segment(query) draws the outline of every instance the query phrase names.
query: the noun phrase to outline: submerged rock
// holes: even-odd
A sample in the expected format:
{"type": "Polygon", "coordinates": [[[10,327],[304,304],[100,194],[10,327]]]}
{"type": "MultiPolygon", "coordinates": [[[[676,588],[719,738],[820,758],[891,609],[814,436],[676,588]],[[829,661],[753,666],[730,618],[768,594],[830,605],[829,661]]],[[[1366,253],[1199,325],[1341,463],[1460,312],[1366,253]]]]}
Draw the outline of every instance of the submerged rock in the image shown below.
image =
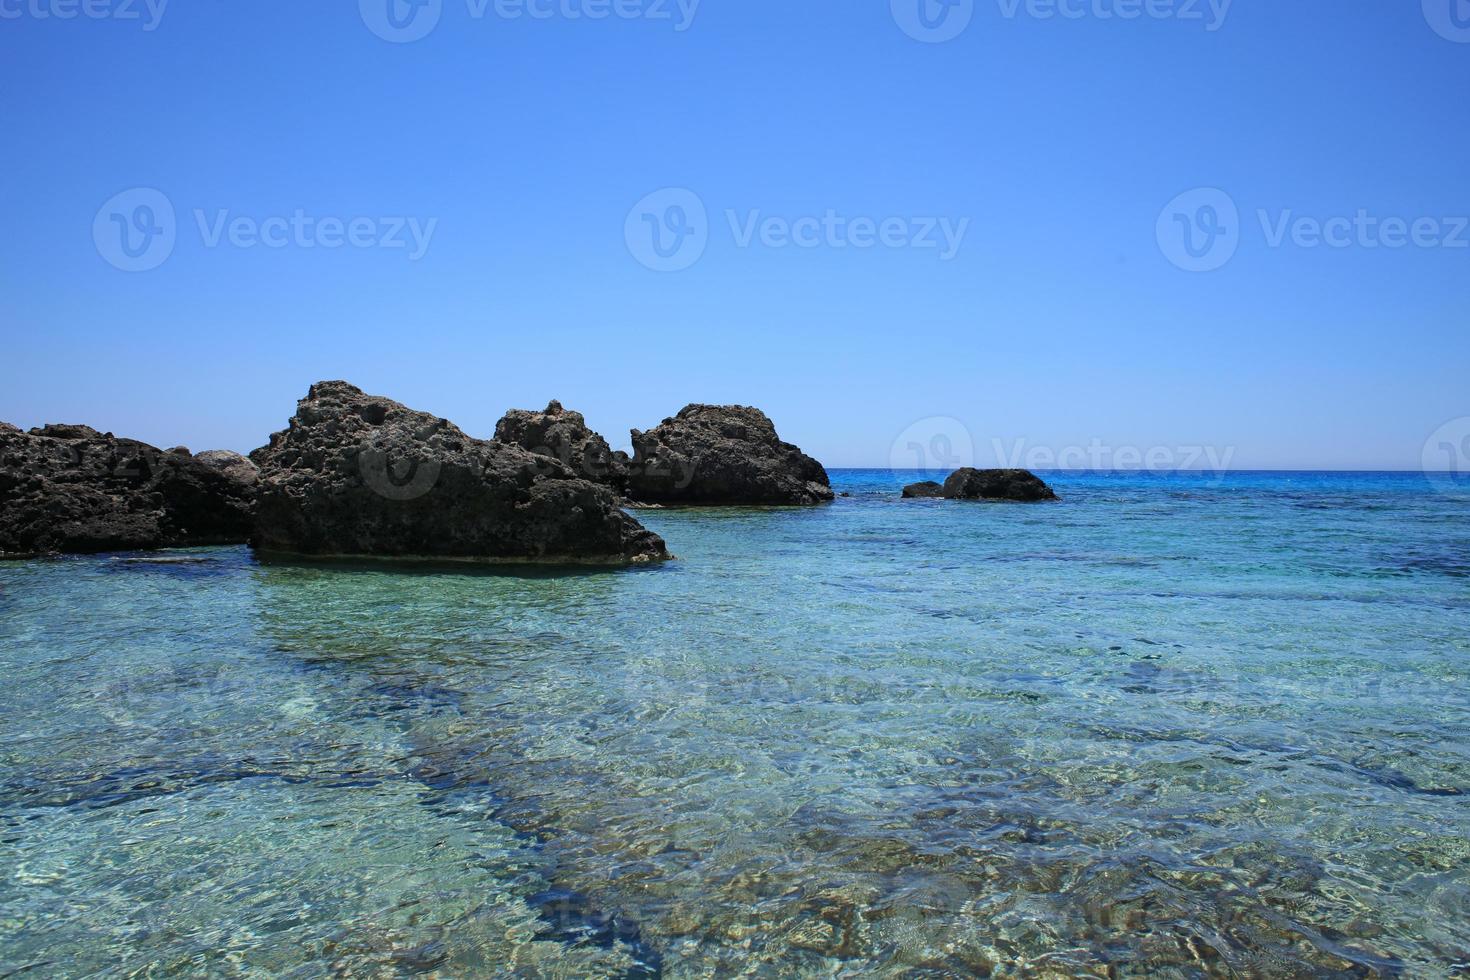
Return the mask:
{"type": "Polygon", "coordinates": [[[496,425],[495,440],[518,445],[534,453],[556,459],[571,469],[579,477],[609,486],[621,497],[626,491],[629,458],[626,453],[612,451],[605,439],[588,427],[581,413],[564,409],[559,401],[552,400],[543,412],[512,409],[496,425]]]}
{"type": "Polygon", "coordinates": [[[654,503],[693,504],[813,504],[831,501],[835,497],[823,466],[793,445],[781,441],[770,419],[758,409],[744,406],[694,405],[688,406],[649,432],[632,431],[634,457],[629,466],[628,493],[634,499],[654,503]]]}
{"type": "Polygon", "coordinates": [[[948,499],[977,500],[1002,500],[1024,502],[1055,501],[1059,498],[1049,486],[1029,471],[1021,469],[1001,469],[981,470],[967,467],[956,471],[947,478],[943,486],[942,495],[948,499]]]}
{"type": "Polygon", "coordinates": [[[0,422],[0,554],[89,553],[111,551],[244,543],[249,535],[254,491],[251,483],[182,450],[164,451],[142,442],[119,438],[84,425],[52,424],[26,431],[0,422]]]}
{"type": "Polygon", "coordinates": [[[943,496],[944,485],[934,481],[925,481],[907,485],[902,492],[902,498],[938,498],[943,496]]]}
{"type": "Polygon", "coordinates": [[[509,443],[472,439],[448,421],[363,392],[344,381],[314,384],[287,428],[250,456],[260,469],[256,522],[251,544],[262,551],[324,556],[422,557],[523,562],[577,562],[615,564],[668,559],[664,541],[618,508],[612,490],[581,478],[558,461],[509,443]]]}

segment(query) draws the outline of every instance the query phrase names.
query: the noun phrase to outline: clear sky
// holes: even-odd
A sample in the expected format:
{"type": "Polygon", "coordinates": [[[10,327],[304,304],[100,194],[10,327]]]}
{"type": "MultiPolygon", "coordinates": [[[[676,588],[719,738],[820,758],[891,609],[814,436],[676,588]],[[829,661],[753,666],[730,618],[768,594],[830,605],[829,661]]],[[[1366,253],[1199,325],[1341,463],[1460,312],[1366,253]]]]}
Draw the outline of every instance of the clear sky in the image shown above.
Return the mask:
{"type": "Polygon", "coordinates": [[[1466,0],[1029,0],[520,0],[170,2],[140,0],[0,0],[0,189],[7,233],[0,237],[0,418],[22,425],[78,420],[158,444],[249,450],[283,425],[311,381],[340,377],[489,435],[502,411],[562,399],[617,445],[691,401],[755,404],[828,466],[887,465],[937,433],[973,441],[979,463],[1003,447],[1213,448],[1238,468],[1416,468],[1434,430],[1470,414],[1470,2],[1466,0]]]}

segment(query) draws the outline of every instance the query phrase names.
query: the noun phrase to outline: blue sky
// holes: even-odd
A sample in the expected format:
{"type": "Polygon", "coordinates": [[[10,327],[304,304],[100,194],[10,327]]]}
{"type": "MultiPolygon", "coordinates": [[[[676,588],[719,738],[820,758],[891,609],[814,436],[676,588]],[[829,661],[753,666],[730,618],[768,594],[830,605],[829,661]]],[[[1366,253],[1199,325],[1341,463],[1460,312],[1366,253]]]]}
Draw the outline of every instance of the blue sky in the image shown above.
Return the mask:
{"type": "Polygon", "coordinates": [[[1470,233],[1454,220],[1470,210],[1470,2],[1099,0],[976,0],[947,9],[934,0],[489,0],[391,0],[332,3],[199,3],[83,0],[0,0],[5,235],[0,237],[0,418],[24,425],[77,420],[163,445],[250,450],[283,424],[312,380],[342,377],[489,436],[502,411],[562,399],[617,445],[691,401],[754,403],[828,466],[887,465],[935,434],[973,443],[976,463],[994,462],[994,447],[1213,448],[1234,467],[1418,468],[1430,433],[1470,415],[1470,233]]]}

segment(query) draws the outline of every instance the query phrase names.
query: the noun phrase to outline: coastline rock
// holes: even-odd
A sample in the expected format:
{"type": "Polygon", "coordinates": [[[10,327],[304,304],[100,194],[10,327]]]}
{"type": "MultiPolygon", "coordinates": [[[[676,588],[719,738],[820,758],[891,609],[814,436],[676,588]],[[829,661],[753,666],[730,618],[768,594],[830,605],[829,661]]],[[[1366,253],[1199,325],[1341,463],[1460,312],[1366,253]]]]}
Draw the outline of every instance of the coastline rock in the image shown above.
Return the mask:
{"type": "Polygon", "coordinates": [[[512,409],[498,422],[494,438],[498,441],[517,445],[539,455],[552,457],[567,466],[579,477],[609,486],[621,497],[626,493],[629,459],[626,453],[612,451],[605,439],[588,427],[581,413],[564,409],[559,401],[552,400],[543,412],[512,409]]]}
{"type": "Polygon", "coordinates": [[[250,454],[259,471],[255,528],[251,544],[261,551],[321,556],[415,557],[516,562],[571,562],[621,564],[668,559],[664,541],[620,509],[610,489],[580,478],[563,463],[512,444],[471,438],[451,423],[336,380],[313,384],[286,430],[273,434],[269,445],[250,454]]]}
{"type": "Polygon", "coordinates": [[[629,466],[628,495],[642,502],[673,504],[729,504],[808,505],[834,500],[825,468],[795,446],[781,441],[770,419],[758,409],[744,406],[718,406],[693,404],[648,432],[632,431],[634,457],[629,466]]]}
{"type": "Polygon", "coordinates": [[[1022,502],[1054,501],[1059,499],[1050,487],[1029,471],[1020,469],[1003,469],[981,470],[966,467],[956,471],[947,478],[943,486],[942,495],[948,499],[977,500],[998,500],[1022,502]]]}
{"type": "Polygon", "coordinates": [[[241,454],[226,450],[208,450],[195,455],[194,459],[220,472],[241,483],[249,485],[255,484],[258,478],[258,468],[249,458],[241,454]]]}
{"type": "Polygon", "coordinates": [[[943,496],[944,485],[934,481],[924,481],[906,486],[902,492],[902,498],[938,498],[943,496]]]}
{"type": "Polygon", "coordinates": [[[26,431],[0,422],[0,555],[79,553],[245,543],[249,535],[254,493],[252,485],[185,452],[161,450],[145,443],[113,436],[84,425],[52,424],[26,431]]]}

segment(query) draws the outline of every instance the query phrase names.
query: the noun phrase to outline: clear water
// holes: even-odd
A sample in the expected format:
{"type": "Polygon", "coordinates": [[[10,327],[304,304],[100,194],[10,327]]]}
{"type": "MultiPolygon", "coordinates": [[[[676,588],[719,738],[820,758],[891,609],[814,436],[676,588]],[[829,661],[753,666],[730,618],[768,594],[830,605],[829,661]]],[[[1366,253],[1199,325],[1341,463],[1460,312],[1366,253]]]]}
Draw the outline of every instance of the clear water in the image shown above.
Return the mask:
{"type": "Polygon", "coordinates": [[[1052,474],[1064,504],[1034,507],[897,500],[908,473],[836,471],[833,482],[853,496],[817,510],[645,511],[682,560],[663,567],[616,572],[258,565],[244,548],[178,553],[174,563],[107,556],[0,565],[0,766],[0,974],[339,976],[822,976],[1339,974],[1449,976],[1470,966],[1470,487],[1433,491],[1422,476],[1241,474],[1225,478],[1052,474]]]}

